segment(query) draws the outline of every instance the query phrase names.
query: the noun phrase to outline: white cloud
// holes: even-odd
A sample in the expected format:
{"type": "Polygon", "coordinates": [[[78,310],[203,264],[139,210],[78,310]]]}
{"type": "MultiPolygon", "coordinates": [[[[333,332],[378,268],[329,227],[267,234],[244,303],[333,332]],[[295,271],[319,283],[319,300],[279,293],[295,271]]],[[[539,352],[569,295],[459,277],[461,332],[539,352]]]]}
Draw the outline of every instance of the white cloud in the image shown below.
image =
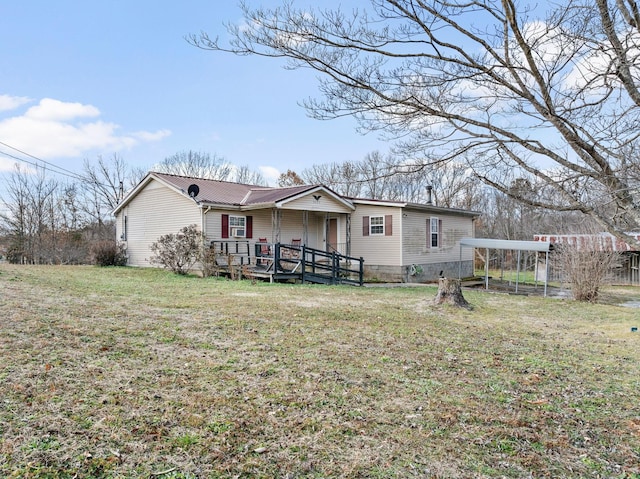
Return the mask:
{"type": "Polygon", "coordinates": [[[277,184],[277,181],[280,175],[280,171],[277,168],[269,166],[259,166],[259,170],[269,185],[273,185],[277,184]]]}
{"type": "Polygon", "coordinates": [[[139,139],[143,141],[157,141],[162,139],[171,135],[171,131],[167,129],[163,129],[155,132],[148,132],[142,131],[133,133],[132,136],[139,139]]]}
{"type": "Polygon", "coordinates": [[[0,112],[12,110],[17,108],[31,101],[31,99],[27,97],[19,97],[7,95],[0,95],[0,112]]]}
{"type": "Polygon", "coordinates": [[[28,109],[25,116],[34,120],[51,121],[61,121],[72,120],[76,118],[93,117],[97,117],[101,114],[98,109],[91,105],[84,105],[80,103],[63,102],[58,100],[46,98],[41,100],[38,105],[28,109]]]}
{"type": "Polygon", "coordinates": [[[37,157],[48,159],[66,157],[81,157],[95,150],[112,152],[130,148],[142,142],[157,141],[170,135],[170,130],[161,130],[154,132],[141,131],[130,133],[120,133],[120,126],[114,123],[100,120],[100,110],[94,106],[45,98],[36,105],[31,107],[23,114],[0,119],[0,137],[3,142],[37,157]]]}

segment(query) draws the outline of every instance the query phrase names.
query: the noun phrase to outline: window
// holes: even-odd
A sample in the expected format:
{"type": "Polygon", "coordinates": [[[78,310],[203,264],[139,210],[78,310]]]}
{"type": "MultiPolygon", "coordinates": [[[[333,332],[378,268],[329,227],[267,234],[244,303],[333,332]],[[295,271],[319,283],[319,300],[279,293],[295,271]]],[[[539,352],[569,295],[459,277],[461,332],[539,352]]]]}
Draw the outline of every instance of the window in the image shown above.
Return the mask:
{"type": "Polygon", "coordinates": [[[233,237],[246,237],[245,231],[246,219],[244,216],[233,216],[229,215],[229,221],[230,235],[233,237]]]}
{"type": "Polygon", "coordinates": [[[438,217],[430,217],[430,247],[435,248],[440,247],[440,223],[438,217]]]}
{"type": "Polygon", "coordinates": [[[363,216],[362,231],[363,236],[377,235],[392,236],[393,234],[393,215],[385,215],[383,216],[363,216]]]}
{"type": "Polygon", "coordinates": [[[252,239],[253,231],[253,227],[252,216],[234,216],[227,214],[221,214],[221,238],[227,238],[231,237],[252,239]]]}
{"type": "Polygon", "coordinates": [[[128,223],[127,216],[123,214],[122,223],[122,227],[121,240],[126,241],[127,241],[128,231],[128,223]]]}
{"type": "Polygon", "coordinates": [[[370,216],[370,235],[382,235],[385,233],[384,226],[385,222],[384,221],[384,216],[370,216]]]}

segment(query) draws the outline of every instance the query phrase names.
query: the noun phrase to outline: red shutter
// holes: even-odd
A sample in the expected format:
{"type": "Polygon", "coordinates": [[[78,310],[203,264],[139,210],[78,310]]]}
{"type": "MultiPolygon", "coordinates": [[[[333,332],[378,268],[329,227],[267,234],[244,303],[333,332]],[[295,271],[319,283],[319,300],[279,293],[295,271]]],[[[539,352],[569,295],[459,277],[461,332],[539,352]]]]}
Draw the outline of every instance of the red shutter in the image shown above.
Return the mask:
{"type": "Polygon", "coordinates": [[[251,240],[253,232],[252,231],[252,216],[246,216],[246,238],[251,240]]]}
{"type": "Polygon", "coordinates": [[[222,225],[221,238],[229,238],[229,215],[227,214],[222,214],[222,225]]]}
{"type": "Polygon", "coordinates": [[[393,233],[392,228],[393,219],[392,215],[385,215],[385,236],[392,236],[393,233]]]}
{"type": "Polygon", "coordinates": [[[369,216],[363,216],[363,228],[362,233],[363,231],[363,236],[369,236],[369,229],[370,231],[369,224],[369,216]]]}

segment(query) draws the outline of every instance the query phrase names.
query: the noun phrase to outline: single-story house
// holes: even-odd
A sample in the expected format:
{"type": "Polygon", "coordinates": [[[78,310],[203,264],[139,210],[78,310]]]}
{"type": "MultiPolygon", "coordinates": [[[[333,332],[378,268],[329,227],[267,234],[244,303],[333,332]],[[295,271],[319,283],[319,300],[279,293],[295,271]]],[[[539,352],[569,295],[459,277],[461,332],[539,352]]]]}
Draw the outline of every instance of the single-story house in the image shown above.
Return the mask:
{"type": "Polygon", "coordinates": [[[457,278],[460,270],[466,275],[473,275],[473,250],[459,257],[459,243],[461,238],[474,236],[474,221],[480,214],[464,210],[438,207],[428,202],[424,204],[343,197],[324,185],[303,185],[288,187],[264,187],[151,172],[120,202],[115,211],[118,239],[126,248],[129,266],[150,266],[151,244],[164,234],[176,233],[184,226],[196,224],[204,234],[208,242],[248,243],[249,262],[256,242],[275,244],[300,244],[323,251],[335,251],[348,256],[364,259],[364,275],[367,280],[406,282],[420,282],[437,279],[441,274],[457,278]]]}

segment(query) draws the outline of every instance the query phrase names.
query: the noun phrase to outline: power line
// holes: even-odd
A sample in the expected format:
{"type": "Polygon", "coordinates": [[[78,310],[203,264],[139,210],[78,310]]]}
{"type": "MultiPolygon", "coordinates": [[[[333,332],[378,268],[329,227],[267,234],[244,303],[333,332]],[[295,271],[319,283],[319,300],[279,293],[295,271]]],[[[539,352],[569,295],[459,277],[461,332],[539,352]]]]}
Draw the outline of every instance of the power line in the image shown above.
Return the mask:
{"type": "Polygon", "coordinates": [[[89,185],[106,188],[111,188],[114,186],[99,182],[95,179],[90,178],[56,165],[10,145],[4,142],[0,141],[0,145],[4,146],[22,154],[39,162],[43,163],[43,165],[30,161],[0,150],[0,154],[5,156],[25,163],[35,167],[50,171],[53,173],[68,177],[72,179],[82,181],[89,185]]]}
{"type": "MultiPolygon", "coordinates": [[[[7,147],[37,161],[49,166],[49,170],[54,173],[69,177],[78,180],[87,180],[86,178],[78,174],[49,162],[10,145],[4,142],[0,141],[0,145],[7,147]]],[[[0,150],[0,154],[5,156],[31,165],[40,168],[47,170],[47,168],[37,163],[24,159],[0,150]]]]}

